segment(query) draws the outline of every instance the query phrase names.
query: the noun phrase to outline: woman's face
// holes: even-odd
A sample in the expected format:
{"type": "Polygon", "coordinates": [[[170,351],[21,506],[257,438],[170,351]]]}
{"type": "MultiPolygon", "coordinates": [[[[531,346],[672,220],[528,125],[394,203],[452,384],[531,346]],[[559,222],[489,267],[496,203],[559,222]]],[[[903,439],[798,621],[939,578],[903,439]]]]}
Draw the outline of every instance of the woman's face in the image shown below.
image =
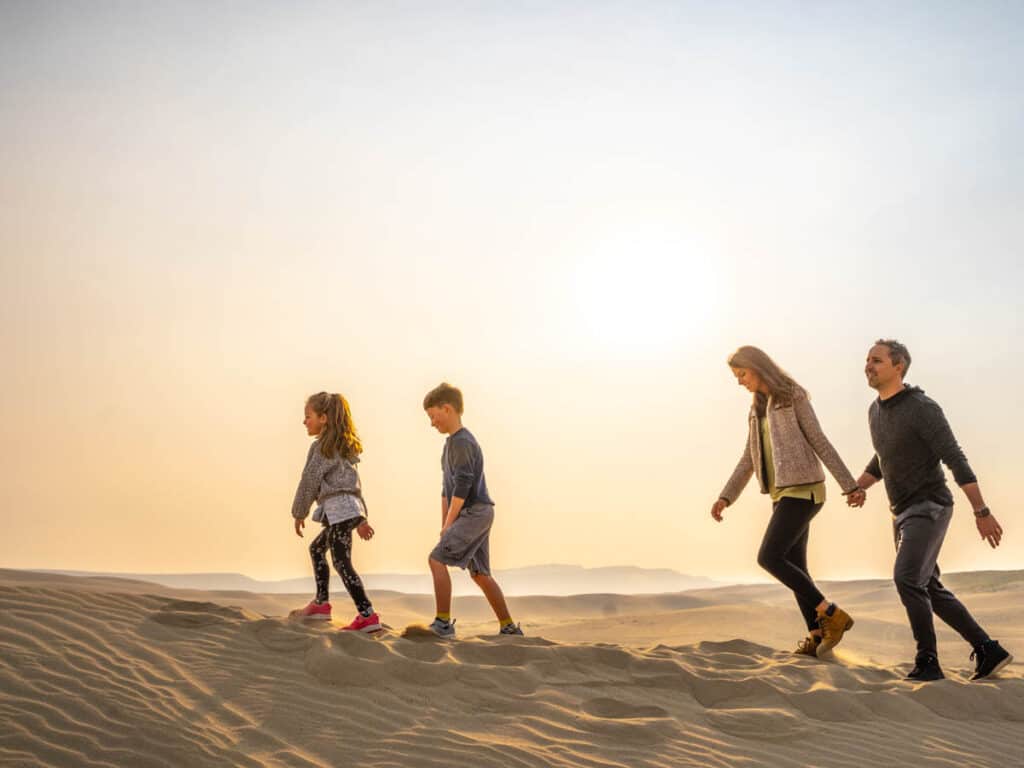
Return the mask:
{"type": "Polygon", "coordinates": [[[733,367],[732,371],[737,380],[737,383],[753,393],[758,391],[761,385],[762,380],[754,370],[740,367],[733,367]]]}

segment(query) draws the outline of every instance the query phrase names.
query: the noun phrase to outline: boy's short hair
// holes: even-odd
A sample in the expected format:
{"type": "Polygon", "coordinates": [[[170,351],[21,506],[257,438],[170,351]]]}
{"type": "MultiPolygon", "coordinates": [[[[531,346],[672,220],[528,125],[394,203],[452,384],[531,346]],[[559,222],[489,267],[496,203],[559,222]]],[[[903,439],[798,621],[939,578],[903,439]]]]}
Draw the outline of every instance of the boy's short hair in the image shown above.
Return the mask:
{"type": "Polygon", "coordinates": [[[902,376],[905,377],[911,363],[911,356],[906,346],[900,342],[894,339],[880,339],[875,342],[878,345],[882,345],[888,348],[891,361],[894,365],[903,364],[902,376]]]}
{"type": "Polygon", "coordinates": [[[439,407],[446,404],[450,405],[460,416],[463,412],[463,397],[460,390],[446,382],[442,383],[427,393],[423,401],[423,408],[439,407]]]}

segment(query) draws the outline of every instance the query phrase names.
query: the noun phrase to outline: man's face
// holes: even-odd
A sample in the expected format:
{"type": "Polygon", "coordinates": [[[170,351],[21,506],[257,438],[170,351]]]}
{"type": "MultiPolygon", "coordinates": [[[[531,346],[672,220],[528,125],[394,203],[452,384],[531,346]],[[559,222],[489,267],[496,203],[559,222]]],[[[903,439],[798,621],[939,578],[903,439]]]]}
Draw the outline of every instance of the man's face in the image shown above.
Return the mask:
{"type": "Polygon", "coordinates": [[[881,389],[886,387],[902,378],[902,366],[895,366],[892,362],[888,346],[879,344],[873,346],[868,353],[865,366],[865,373],[868,385],[874,389],[881,389]]]}

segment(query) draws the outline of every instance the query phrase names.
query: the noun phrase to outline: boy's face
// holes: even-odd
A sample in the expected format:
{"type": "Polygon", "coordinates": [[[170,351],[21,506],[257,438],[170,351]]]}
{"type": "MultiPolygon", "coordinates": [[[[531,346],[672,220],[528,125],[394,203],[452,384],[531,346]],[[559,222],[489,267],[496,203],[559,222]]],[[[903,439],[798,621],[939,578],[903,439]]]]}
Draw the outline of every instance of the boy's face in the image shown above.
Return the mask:
{"type": "Polygon", "coordinates": [[[451,434],[458,421],[458,415],[450,404],[444,404],[439,406],[432,406],[425,409],[427,415],[432,426],[443,434],[451,434]]]}

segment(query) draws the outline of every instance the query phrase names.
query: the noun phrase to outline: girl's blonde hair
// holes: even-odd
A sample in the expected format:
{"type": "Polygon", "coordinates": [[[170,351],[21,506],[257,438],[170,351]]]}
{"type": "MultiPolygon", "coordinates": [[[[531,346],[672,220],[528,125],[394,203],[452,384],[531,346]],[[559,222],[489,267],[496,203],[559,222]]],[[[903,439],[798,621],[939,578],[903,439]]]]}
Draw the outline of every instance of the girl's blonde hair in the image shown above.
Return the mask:
{"type": "Polygon", "coordinates": [[[347,461],[356,461],[364,449],[358,436],[347,400],[341,394],[321,392],[308,397],[306,404],[315,414],[327,416],[327,421],[318,438],[321,452],[325,458],[331,459],[339,455],[347,461]]]}
{"type": "Polygon", "coordinates": [[[792,405],[794,396],[807,394],[805,390],[761,349],[753,346],[741,346],[728,357],[728,365],[732,368],[742,368],[753,370],[767,386],[769,393],[755,392],[753,398],[754,405],[759,416],[764,416],[767,409],[767,402],[769,397],[782,406],[792,405]]]}

